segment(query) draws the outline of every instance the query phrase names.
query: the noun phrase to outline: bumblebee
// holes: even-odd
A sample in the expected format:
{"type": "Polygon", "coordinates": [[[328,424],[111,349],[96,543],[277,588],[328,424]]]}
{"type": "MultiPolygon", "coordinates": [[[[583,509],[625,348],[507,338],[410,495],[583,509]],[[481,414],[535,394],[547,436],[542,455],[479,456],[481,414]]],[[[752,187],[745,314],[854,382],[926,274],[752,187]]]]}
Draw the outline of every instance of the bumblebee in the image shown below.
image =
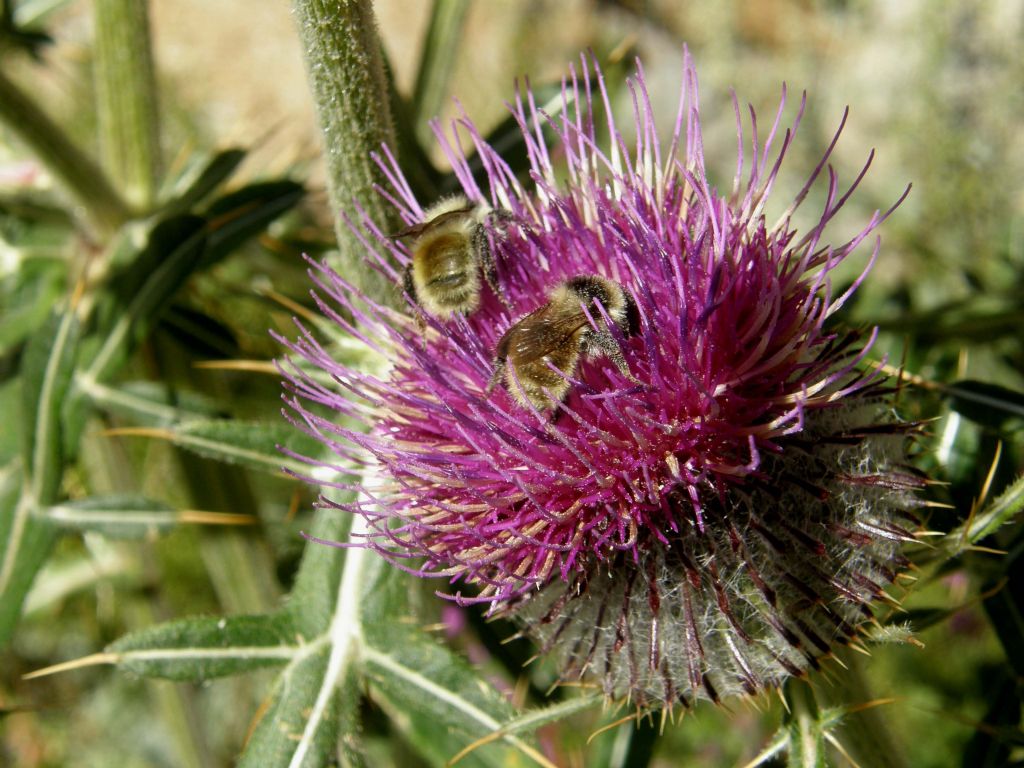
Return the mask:
{"type": "Polygon", "coordinates": [[[555,410],[569,393],[571,385],[568,379],[574,377],[581,360],[605,356],[632,382],[639,384],[630,371],[621,349],[610,330],[597,330],[605,325],[604,317],[597,305],[601,305],[608,317],[626,337],[634,335],[639,331],[639,315],[635,302],[620,284],[597,275],[583,275],[566,280],[551,291],[545,304],[513,324],[501,337],[496,348],[493,374],[487,388],[489,394],[500,380],[514,399],[526,408],[530,405],[542,412],[555,410]]]}
{"type": "Polygon", "coordinates": [[[425,211],[424,221],[392,235],[392,239],[406,239],[412,259],[404,272],[403,286],[408,295],[429,314],[443,320],[449,319],[456,313],[471,313],[479,306],[482,287],[481,274],[498,297],[504,300],[498,289],[496,269],[485,225],[496,220],[504,221],[511,218],[511,213],[496,211],[485,205],[468,201],[464,196],[456,196],[441,201],[425,211]]]}

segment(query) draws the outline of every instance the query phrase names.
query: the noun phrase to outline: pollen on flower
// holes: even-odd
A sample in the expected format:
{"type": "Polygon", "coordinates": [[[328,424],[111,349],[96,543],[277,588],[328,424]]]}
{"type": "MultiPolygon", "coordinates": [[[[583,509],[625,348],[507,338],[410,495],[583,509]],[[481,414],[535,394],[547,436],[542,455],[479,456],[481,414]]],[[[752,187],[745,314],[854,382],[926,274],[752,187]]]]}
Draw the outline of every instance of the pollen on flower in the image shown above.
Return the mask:
{"type": "Polygon", "coordinates": [[[416,252],[365,219],[352,225],[364,240],[367,264],[394,280],[403,307],[393,310],[359,294],[345,278],[318,264],[311,272],[320,308],[330,321],[391,363],[386,373],[341,363],[302,325],[286,367],[290,419],[325,444],[336,458],[310,470],[336,473],[332,486],[354,492],[348,501],[322,502],[365,518],[371,533],[349,545],[370,547],[410,573],[451,579],[458,599],[511,617],[555,659],[565,679],[595,676],[608,696],[651,707],[755,693],[817,666],[835,645],[854,638],[905,563],[899,552],[914,526],[913,493],[923,481],[903,464],[908,431],[891,410],[886,383],[864,363],[875,336],[826,326],[874,263],[880,244],[868,238],[892,210],[875,214],[851,240],[829,244],[824,230],[865,175],[843,189],[828,162],[835,140],[780,221],[768,224],[764,207],[804,109],[802,99],[792,126],[782,128],[785,94],[766,137],[752,120],[749,156],[742,153],[744,129],[736,106],[741,152],[728,195],[720,193],[705,174],[695,71],[685,53],[678,116],[668,143],[659,142],[641,66],[631,80],[636,139],[631,149],[614,121],[602,73],[586,56],[564,83],[562,110],[545,115],[527,89],[512,104],[531,170],[520,178],[464,115],[449,134],[434,126],[466,201],[437,208],[417,199],[387,149],[378,160],[390,186],[381,190],[416,236],[416,252]],[[451,293],[468,280],[472,296],[462,312],[433,314],[417,296],[435,282],[451,293]],[[791,216],[826,168],[824,204],[813,227],[797,232],[791,216]],[[841,296],[832,294],[831,272],[864,243],[865,271],[841,296]],[[431,209],[448,217],[444,249],[424,247],[431,209]],[[473,217],[461,240],[452,237],[451,216],[473,217]],[[430,257],[409,291],[410,259],[430,257]],[[612,140],[600,145],[599,119],[612,140]]]}

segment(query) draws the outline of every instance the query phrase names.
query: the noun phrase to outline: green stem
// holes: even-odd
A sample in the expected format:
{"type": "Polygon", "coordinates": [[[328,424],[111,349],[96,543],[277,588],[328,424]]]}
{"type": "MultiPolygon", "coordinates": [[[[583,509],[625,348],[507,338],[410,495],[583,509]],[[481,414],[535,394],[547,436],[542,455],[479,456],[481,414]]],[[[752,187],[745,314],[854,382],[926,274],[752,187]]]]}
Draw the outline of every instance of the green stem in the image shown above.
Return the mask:
{"type": "Polygon", "coordinates": [[[830,705],[854,710],[844,714],[837,738],[860,766],[886,766],[890,768],[907,768],[906,753],[892,726],[891,708],[893,704],[867,706],[876,700],[865,675],[864,666],[871,661],[859,653],[846,648],[836,651],[836,656],[845,668],[830,676],[827,683],[817,686],[818,695],[830,705]]]}
{"type": "Polygon", "coordinates": [[[100,167],[72,143],[70,139],[52,119],[0,70],[0,119],[70,191],[87,212],[94,225],[105,235],[117,230],[129,217],[129,209],[113,187],[100,167]]]}
{"type": "Polygon", "coordinates": [[[379,152],[382,144],[395,147],[382,54],[370,0],[293,0],[325,146],[330,200],[335,213],[335,229],[340,249],[339,272],[375,300],[393,304],[398,293],[379,273],[367,267],[363,257],[364,248],[342,219],[342,212],[352,215],[356,201],[371,219],[386,231],[398,228],[395,213],[374,190],[374,185],[384,183],[384,178],[369,154],[379,152]]]}
{"type": "Polygon", "coordinates": [[[94,0],[95,52],[95,77],[101,156],[106,169],[132,204],[147,211],[153,204],[157,184],[159,161],[159,130],[156,82],[150,40],[147,0],[94,0]]]}

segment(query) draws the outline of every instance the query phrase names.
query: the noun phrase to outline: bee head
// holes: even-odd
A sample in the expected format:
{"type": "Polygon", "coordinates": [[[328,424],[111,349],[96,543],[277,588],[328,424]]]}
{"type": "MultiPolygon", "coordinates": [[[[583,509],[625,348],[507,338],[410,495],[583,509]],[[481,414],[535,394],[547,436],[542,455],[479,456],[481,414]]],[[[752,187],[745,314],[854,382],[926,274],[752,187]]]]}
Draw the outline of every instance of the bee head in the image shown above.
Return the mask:
{"type": "Polygon", "coordinates": [[[586,304],[600,303],[611,318],[615,320],[626,337],[636,335],[640,329],[640,318],[637,306],[633,298],[622,286],[608,279],[598,276],[583,275],[570,278],[565,285],[568,290],[586,304]]]}

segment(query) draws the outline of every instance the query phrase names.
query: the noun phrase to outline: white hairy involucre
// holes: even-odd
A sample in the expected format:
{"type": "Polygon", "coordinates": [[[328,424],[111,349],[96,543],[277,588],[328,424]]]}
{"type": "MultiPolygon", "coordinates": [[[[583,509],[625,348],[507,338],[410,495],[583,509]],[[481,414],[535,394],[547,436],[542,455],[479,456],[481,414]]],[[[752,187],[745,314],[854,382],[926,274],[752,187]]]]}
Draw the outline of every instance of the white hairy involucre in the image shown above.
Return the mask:
{"type": "MultiPolygon", "coordinates": [[[[692,520],[682,532],[664,532],[670,544],[653,541],[641,549],[638,563],[626,552],[608,561],[592,563],[570,582],[557,581],[503,608],[553,659],[564,681],[595,678],[610,699],[628,699],[643,709],[755,694],[815,667],[834,647],[855,637],[872,614],[868,607],[907,565],[899,550],[917,524],[912,515],[918,478],[903,473],[907,431],[880,401],[857,399],[811,415],[796,444],[763,461],[764,481],[734,487],[723,504],[708,500],[702,532],[692,520]]],[[[681,510],[689,504],[688,495],[677,499],[681,510]]]]}

